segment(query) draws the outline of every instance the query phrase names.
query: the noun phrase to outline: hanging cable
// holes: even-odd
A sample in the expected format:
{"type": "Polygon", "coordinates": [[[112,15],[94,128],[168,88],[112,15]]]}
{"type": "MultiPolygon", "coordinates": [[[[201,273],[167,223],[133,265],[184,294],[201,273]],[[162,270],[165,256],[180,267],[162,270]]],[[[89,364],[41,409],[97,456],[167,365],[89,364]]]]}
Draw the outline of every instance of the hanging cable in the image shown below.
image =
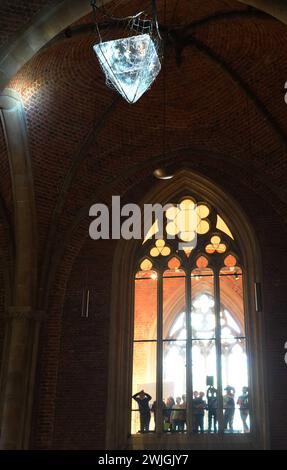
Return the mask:
{"type": "Polygon", "coordinates": [[[153,21],[156,28],[157,33],[160,40],[162,40],[161,34],[160,34],[158,21],[157,10],[157,5],[156,0],[152,0],[152,9],[153,21]]]}
{"type": "Polygon", "coordinates": [[[135,103],[145,92],[155,80],[161,69],[161,40],[157,18],[156,0],[151,0],[152,14],[142,11],[134,15],[118,18],[112,15],[113,11],[107,12],[99,4],[96,0],[91,0],[94,15],[95,27],[99,40],[100,41],[92,46],[106,78],[106,84],[110,87],[116,89],[128,103],[135,103]],[[114,34],[111,40],[106,40],[100,31],[101,26],[98,22],[98,11],[105,15],[111,20],[104,24],[106,31],[110,32],[110,24],[114,32],[115,28],[119,26],[120,36],[114,39],[114,34]]]}
{"type": "Polygon", "coordinates": [[[100,8],[97,4],[97,0],[91,0],[91,5],[93,10],[95,11],[97,10],[102,11],[103,14],[109,18],[115,21],[126,21],[131,20],[137,18],[145,13],[144,11],[141,11],[134,15],[132,15],[125,17],[116,17],[111,14],[105,9],[103,3],[101,7],[100,8]]]}
{"type": "MultiPolygon", "coordinates": [[[[165,54],[166,46],[166,37],[163,41],[163,43],[162,47],[164,60],[163,65],[163,151],[164,161],[166,158],[166,114],[167,109],[166,102],[167,95],[166,90],[167,81],[166,78],[166,63],[167,59],[165,54]]],[[[164,26],[166,26],[166,0],[164,0],[164,26]]]]}
{"type": "Polygon", "coordinates": [[[93,12],[93,17],[96,31],[100,42],[102,42],[102,38],[100,32],[97,20],[97,8],[96,1],[98,0],[91,0],[91,5],[93,12]]]}

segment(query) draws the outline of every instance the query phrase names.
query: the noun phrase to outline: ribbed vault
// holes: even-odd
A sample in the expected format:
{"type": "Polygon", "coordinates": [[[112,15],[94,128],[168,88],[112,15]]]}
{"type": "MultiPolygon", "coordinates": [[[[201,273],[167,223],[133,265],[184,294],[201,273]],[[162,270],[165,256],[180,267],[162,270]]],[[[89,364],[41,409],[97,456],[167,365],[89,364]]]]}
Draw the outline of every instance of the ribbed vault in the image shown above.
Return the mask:
{"type": "MultiPolygon", "coordinates": [[[[51,354],[48,364],[54,375],[54,383],[49,385],[50,398],[41,398],[52,403],[56,390],[57,365],[53,363],[53,355],[59,351],[60,333],[54,335],[56,321],[60,325],[66,286],[73,265],[87,239],[89,206],[98,201],[110,202],[111,194],[119,194],[128,200],[140,200],[140,195],[153,184],[152,171],[159,166],[167,166],[173,171],[189,168],[215,180],[241,201],[249,217],[254,218],[254,207],[258,207],[257,220],[262,220],[265,215],[275,225],[287,221],[287,193],[286,187],[287,107],[284,101],[284,85],[287,79],[287,26],[273,17],[287,20],[280,0],[243,2],[215,0],[169,1],[166,23],[163,12],[163,2],[159,1],[159,18],[163,32],[169,30],[165,59],[166,83],[162,72],[151,89],[136,105],[130,106],[107,87],[91,48],[96,39],[91,26],[89,1],[73,1],[67,2],[43,1],[11,2],[7,0],[0,5],[0,16],[5,22],[0,29],[0,84],[17,92],[22,99],[26,118],[30,160],[34,186],[38,247],[37,262],[38,268],[36,309],[49,311],[50,321],[47,325],[46,346],[51,354]],[[165,122],[163,118],[165,84],[167,97],[165,122]],[[249,6],[261,6],[262,12],[249,6]]],[[[14,252],[14,201],[5,135],[0,131],[1,187],[0,208],[4,234],[1,238],[7,266],[13,272],[14,252]]],[[[9,273],[7,282],[11,289],[13,275],[9,273]]],[[[143,2],[133,1],[134,8],[138,9],[143,2]]]]}

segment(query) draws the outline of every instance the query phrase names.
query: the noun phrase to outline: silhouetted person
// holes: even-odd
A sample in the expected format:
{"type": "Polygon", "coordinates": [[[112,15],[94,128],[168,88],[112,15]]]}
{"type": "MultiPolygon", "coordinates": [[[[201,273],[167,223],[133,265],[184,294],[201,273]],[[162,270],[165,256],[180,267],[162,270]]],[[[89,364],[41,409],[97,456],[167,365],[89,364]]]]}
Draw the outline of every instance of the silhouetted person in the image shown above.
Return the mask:
{"type": "Polygon", "coordinates": [[[224,418],[224,429],[226,430],[229,428],[230,431],[233,432],[233,424],[235,409],[235,402],[234,397],[235,391],[234,387],[228,386],[225,389],[226,393],[223,398],[224,418]]]}
{"type": "Polygon", "coordinates": [[[198,394],[198,392],[194,392],[194,398],[192,403],[193,413],[193,432],[197,434],[199,430],[202,433],[204,433],[204,411],[206,406],[206,402],[203,399],[204,395],[203,391],[198,394]]]}
{"type": "Polygon", "coordinates": [[[149,404],[149,401],[153,398],[148,394],[143,391],[145,390],[143,390],[138,393],[137,393],[132,397],[138,404],[140,416],[140,432],[142,433],[147,432],[149,431],[149,427],[151,415],[149,404]]]}
{"type": "Polygon", "coordinates": [[[182,432],[184,431],[186,422],[186,396],[184,393],[182,396],[182,402],[180,405],[181,412],[179,416],[180,425],[180,429],[178,429],[182,432]]]}
{"type": "Polygon", "coordinates": [[[195,432],[196,426],[196,421],[195,412],[194,401],[198,399],[199,395],[200,394],[196,391],[193,392],[192,407],[192,431],[195,432]]]}
{"type": "Polygon", "coordinates": [[[171,415],[171,421],[172,431],[175,432],[179,432],[181,429],[181,415],[182,411],[180,407],[181,403],[181,397],[177,397],[176,399],[176,403],[173,405],[171,415]]]}
{"type": "Polygon", "coordinates": [[[240,414],[243,425],[244,432],[249,432],[249,428],[247,424],[247,420],[249,413],[249,393],[248,386],[247,388],[246,386],[242,388],[242,395],[238,397],[237,404],[239,405],[240,409],[240,414]]]}
{"type": "Polygon", "coordinates": [[[165,415],[165,430],[171,430],[171,417],[172,409],[175,404],[173,397],[169,397],[166,402],[165,415]]]}
{"type": "Polygon", "coordinates": [[[215,434],[217,431],[217,390],[212,386],[210,386],[207,391],[207,399],[208,419],[208,433],[212,432],[212,427],[215,434]]]}

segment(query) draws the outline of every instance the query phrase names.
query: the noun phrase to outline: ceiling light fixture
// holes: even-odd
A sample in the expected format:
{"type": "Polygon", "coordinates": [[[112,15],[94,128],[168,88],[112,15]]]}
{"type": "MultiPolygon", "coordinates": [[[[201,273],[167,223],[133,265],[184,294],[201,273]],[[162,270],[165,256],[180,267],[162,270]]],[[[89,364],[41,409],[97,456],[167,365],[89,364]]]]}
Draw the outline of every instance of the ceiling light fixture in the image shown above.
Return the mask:
{"type": "Polygon", "coordinates": [[[136,15],[123,18],[118,18],[108,15],[106,11],[101,11],[113,21],[113,25],[118,24],[124,37],[118,39],[103,41],[100,31],[100,27],[97,21],[97,11],[102,9],[97,4],[97,0],[92,0],[91,5],[94,13],[95,25],[99,40],[93,47],[106,78],[107,85],[117,90],[128,103],[135,103],[149,89],[159,73],[161,69],[161,39],[157,19],[156,0],[152,0],[152,9],[153,13],[151,18],[143,11],[136,14],[136,15]]]}
{"type": "MultiPolygon", "coordinates": [[[[162,88],[163,94],[163,115],[162,113],[163,119],[162,128],[163,132],[162,137],[162,148],[163,146],[162,158],[166,161],[167,153],[166,133],[167,111],[167,78],[166,69],[167,63],[166,58],[163,67],[163,90],[162,88]]],[[[164,166],[157,168],[153,171],[153,176],[160,180],[170,180],[174,177],[174,173],[164,166]]],[[[163,27],[167,30],[167,15],[166,0],[164,2],[164,22],[163,27]]],[[[164,52],[165,45],[164,41],[162,47],[164,52]]]]}
{"type": "Polygon", "coordinates": [[[159,168],[155,170],[154,169],[153,175],[158,179],[165,180],[169,180],[173,178],[174,177],[173,173],[169,172],[164,168],[159,168]]]}

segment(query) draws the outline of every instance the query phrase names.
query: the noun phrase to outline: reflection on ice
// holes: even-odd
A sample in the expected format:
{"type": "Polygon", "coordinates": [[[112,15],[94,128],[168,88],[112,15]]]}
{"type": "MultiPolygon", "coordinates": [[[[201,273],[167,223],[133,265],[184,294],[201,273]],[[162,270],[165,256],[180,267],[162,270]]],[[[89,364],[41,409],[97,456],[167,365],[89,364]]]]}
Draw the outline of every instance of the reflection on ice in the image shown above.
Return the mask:
{"type": "Polygon", "coordinates": [[[126,38],[104,42],[93,46],[95,52],[106,77],[108,84],[112,85],[129,103],[135,103],[145,92],[152,84],[161,69],[161,64],[159,59],[154,41],[149,34],[143,34],[126,38]]]}

